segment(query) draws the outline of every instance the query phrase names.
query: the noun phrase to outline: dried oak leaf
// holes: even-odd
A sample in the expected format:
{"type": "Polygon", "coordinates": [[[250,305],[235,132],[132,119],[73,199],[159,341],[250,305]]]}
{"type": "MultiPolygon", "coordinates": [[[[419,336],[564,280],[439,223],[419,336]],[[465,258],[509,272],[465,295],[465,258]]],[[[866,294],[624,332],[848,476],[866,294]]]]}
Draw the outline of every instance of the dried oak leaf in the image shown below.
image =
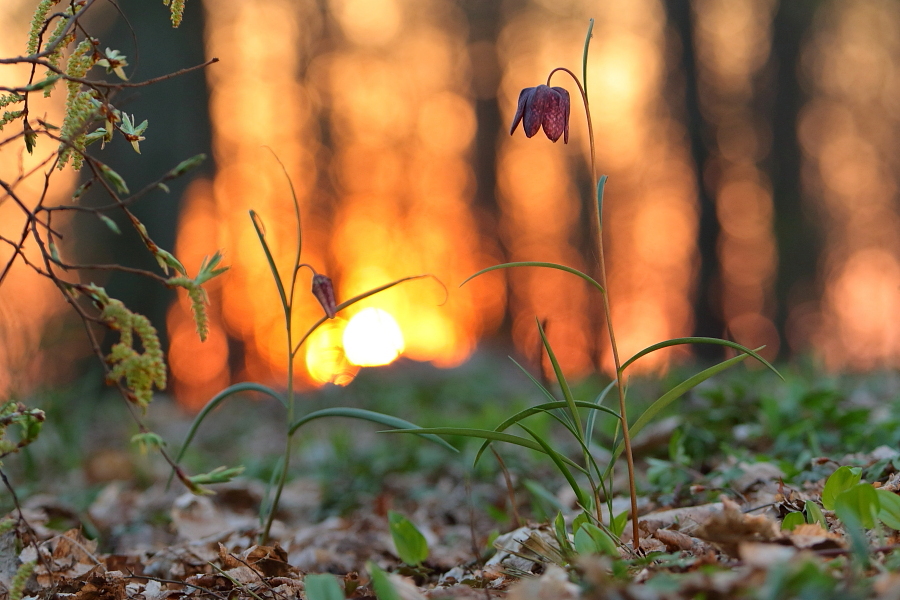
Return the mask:
{"type": "Polygon", "coordinates": [[[817,523],[812,524],[801,524],[789,533],[789,539],[792,544],[799,549],[820,550],[842,548],[846,546],[844,538],[840,535],[826,530],[817,523]]]}
{"type": "Polygon", "coordinates": [[[723,496],[722,498],[723,510],[712,515],[692,532],[696,537],[712,543],[730,556],[737,558],[739,554],[738,547],[741,542],[772,542],[784,539],[784,535],[781,531],[776,521],[764,515],[756,515],[744,514],[737,503],[723,496]]]}

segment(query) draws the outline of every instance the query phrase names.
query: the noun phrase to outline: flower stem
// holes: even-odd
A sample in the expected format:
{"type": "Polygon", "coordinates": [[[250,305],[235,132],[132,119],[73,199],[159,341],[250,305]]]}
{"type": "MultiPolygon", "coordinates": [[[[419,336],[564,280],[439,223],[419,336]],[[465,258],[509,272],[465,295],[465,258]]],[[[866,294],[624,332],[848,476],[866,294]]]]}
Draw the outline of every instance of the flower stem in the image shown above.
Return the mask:
{"type": "MultiPolygon", "coordinates": [[[[602,235],[602,220],[600,196],[601,192],[598,188],[595,141],[589,102],[585,87],[575,74],[567,68],[559,67],[552,70],[547,78],[548,85],[553,74],[558,71],[568,73],[575,82],[580,92],[585,109],[590,147],[590,158],[592,178],[592,189],[598,192],[597,202],[591,202],[593,220],[592,231],[597,252],[597,261],[599,265],[604,311],[615,367],[616,386],[618,393],[625,454],[627,463],[633,531],[633,548],[638,553],[640,546],[640,535],[638,519],[637,499],[634,462],[626,410],[625,394],[622,378],[621,364],[612,321],[602,235]]],[[[586,82],[588,47],[594,20],[591,19],[585,43],[583,57],[583,73],[586,82]]]]}

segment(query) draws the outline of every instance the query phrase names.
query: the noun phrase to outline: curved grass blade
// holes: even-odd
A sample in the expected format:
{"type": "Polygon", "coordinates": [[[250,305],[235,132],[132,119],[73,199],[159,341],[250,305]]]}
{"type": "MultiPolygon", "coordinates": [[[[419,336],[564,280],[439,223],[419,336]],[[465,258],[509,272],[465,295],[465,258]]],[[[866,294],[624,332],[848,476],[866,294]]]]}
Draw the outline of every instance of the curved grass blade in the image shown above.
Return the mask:
{"type": "Polygon", "coordinates": [[[510,359],[542,392],[549,400],[551,402],[556,402],[559,400],[539,381],[524,367],[515,360],[510,357],[510,359]]]}
{"type": "MultiPolygon", "coordinates": [[[[548,389],[520,364],[510,357],[513,363],[522,370],[525,374],[541,391],[551,402],[559,401],[548,389]]],[[[575,425],[568,414],[563,411],[562,414],[565,420],[564,424],[571,432],[575,425]]],[[[575,435],[574,430],[572,435],[575,435]]]]}
{"type": "MultiPolygon", "coordinates": [[[[366,298],[404,282],[429,277],[433,278],[436,281],[446,290],[444,284],[436,276],[429,274],[422,274],[420,275],[408,276],[369,290],[351,298],[339,304],[335,308],[335,312],[339,312],[344,309],[366,298]]],[[[295,354],[310,335],[320,326],[328,320],[328,316],[323,316],[315,323],[311,327],[294,347],[293,352],[295,354]]]]}
{"type": "MultiPolygon", "coordinates": [[[[320,418],[331,417],[344,417],[360,419],[395,428],[407,432],[416,433],[420,428],[415,424],[397,417],[363,409],[353,408],[335,407],[312,412],[296,421],[290,426],[288,435],[292,436],[298,428],[307,423],[320,418]]],[[[421,437],[425,438],[455,452],[459,451],[441,438],[434,435],[420,433],[421,437]]]]}
{"type": "MultiPolygon", "coordinates": [[[[704,370],[679,384],[652,403],[629,429],[633,438],[661,411],[675,400],[694,387],[709,378],[744,360],[752,354],[739,355],[704,370]]],[[[624,443],[620,441],[616,447],[610,465],[616,461],[624,449],[624,443]]]]}
{"type": "Polygon", "coordinates": [[[554,450],[547,441],[523,424],[518,425],[528,433],[543,449],[566,479],[576,496],[578,500],[583,506],[587,506],[590,502],[589,498],[583,491],[577,483],[574,477],[563,460],[563,456],[554,450]]]}
{"type": "MultiPolygon", "coordinates": [[[[592,438],[596,419],[599,414],[595,411],[590,411],[585,422],[585,440],[589,443],[592,438]]],[[[597,406],[601,406],[606,397],[618,381],[614,379],[603,390],[594,401],[597,406]]],[[[609,409],[609,412],[620,419],[620,415],[616,412],[609,409]]]]}
{"type": "Polygon", "coordinates": [[[517,262],[505,263],[488,267],[477,272],[470,276],[461,283],[460,287],[469,281],[482,274],[499,269],[515,267],[542,267],[560,270],[571,273],[583,279],[590,284],[603,293],[603,287],[595,280],[588,275],[574,268],[556,263],[536,261],[521,261],[517,262]]]}
{"type": "Polygon", "coordinates": [[[253,210],[248,211],[252,222],[264,251],[270,270],[275,280],[282,304],[287,315],[290,305],[289,305],[283,283],[269,247],[265,239],[261,217],[253,210]]]}
{"type": "Polygon", "coordinates": [[[537,320],[538,329],[543,344],[546,350],[570,413],[577,431],[576,437],[583,435],[582,423],[580,415],[577,410],[574,398],[558,362],[541,325],[539,320],[537,320]]]}
{"type": "MultiPolygon", "coordinates": [[[[432,427],[430,428],[406,429],[398,429],[386,431],[384,433],[412,433],[420,435],[426,434],[443,435],[453,435],[486,439],[487,440],[504,442],[528,448],[542,453],[546,453],[540,444],[536,442],[523,437],[492,430],[488,430],[469,428],[447,427],[432,427]]],[[[561,457],[565,464],[580,471],[588,476],[587,470],[565,456],[561,457]]]]}
{"type": "Polygon", "coordinates": [[[286,406],[286,401],[276,392],[272,389],[264,385],[252,382],[245,382],[232,385],[219,392],[209,401],[197,415],[194,420],[184,442],[175,459],[176,463],[180,462],[201,423],[211,411],[215,409],[218,405],[230,396],[237,393],[246,392],[256,392],[264,394],[276,399],[286,406]]]}
{"type": "Polygon", "coordinates": [[[292,280],[291,279],[290,300],[293,303],[294,294],[297,276],[300,268],[300,261],[302,253],[302,224],[299,203],[293,183],[284,164],[275,152],[271,147],[264,146],[270,151],[277,162],[278,162],[289,185],[294,207],[297,226],[297,250],[294,264],[292,280]]]}
{"type": "MultiPolygon", "coordinates": [[[[556,401],[533,406],[518,412],[505,420],[493,430],[501,432],[514,425],[526,418],[538,413],[547,412],[555,409],[566,408],[569,406],[565,401],[556,401]]],[[[581,401],[575,401],[576,407],[589,409],[592,411],[601,411],[606,412],[620,419],[619,414],[612,409],[589,402],[581,401]]],[[[477,463],[483,453],[492,441],[488,440],[481,446],[476,455],[474,463],[477,463]]]]}
{"type": "MultiPolygon", "coordinates": [[[[701,343],[725,346],[730,347],[751,356],[763,364],[783,380],[785,379],[772,364],[762,357],[755,351],[735,342],[716,338],[698,337],[685,337],[672,339],[657,343],[642,350],[630,358],[620,366],[620,373],[633,363],[640,358],[657,350],[668,347],[678,345],[701,343]]],[[[761,347],[756,350],[763,349],[761,347]]]]}

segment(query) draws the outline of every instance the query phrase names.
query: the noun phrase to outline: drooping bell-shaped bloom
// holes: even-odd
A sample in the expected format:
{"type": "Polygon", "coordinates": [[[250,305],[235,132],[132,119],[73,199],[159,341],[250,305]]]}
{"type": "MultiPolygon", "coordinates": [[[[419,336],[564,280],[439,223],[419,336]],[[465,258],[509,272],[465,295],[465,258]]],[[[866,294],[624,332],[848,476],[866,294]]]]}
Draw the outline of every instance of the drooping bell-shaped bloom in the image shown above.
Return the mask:
{"type": "Polygon", "coordinates": [[[334,289],[332,281],[328,276],[316,273],[312,279],[312,292],[320,304],[329,319],[335,318],[336,313],[336,305],[334,289]]]}
{"type": "Polygon", "coordinates": [[[564,143],[568,143],[570,104],[570,97],[568,91],[561,87],[550,87],[546,85],[539,86],[523,89],[520,93],[516,114],[510,130],[511,136],[519,124],[523,121],[523,128],[528,139],[534,136],[542,126],[547,137],[555,143],[563,135],[564,143]]]}

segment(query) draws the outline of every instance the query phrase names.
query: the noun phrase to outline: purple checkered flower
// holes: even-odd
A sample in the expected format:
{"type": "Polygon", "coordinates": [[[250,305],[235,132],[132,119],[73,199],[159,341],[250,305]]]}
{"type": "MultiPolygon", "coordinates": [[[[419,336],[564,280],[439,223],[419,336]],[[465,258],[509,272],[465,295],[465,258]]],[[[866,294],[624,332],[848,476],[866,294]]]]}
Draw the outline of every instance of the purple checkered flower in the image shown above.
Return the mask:
{"type": "Polygon", "coordinates": [[[516,114],[510,130],[511,136],[519,124],[523,120],[523,128],[528,139],[533,137],[542,126],[547,137],[555,143],[563,135],[564,143],[568,142],[570,106],[570,97],[568,91],[561,87],[550,87],[546,85],[539,86],[523,89],[520,93],[516,114]]]}

